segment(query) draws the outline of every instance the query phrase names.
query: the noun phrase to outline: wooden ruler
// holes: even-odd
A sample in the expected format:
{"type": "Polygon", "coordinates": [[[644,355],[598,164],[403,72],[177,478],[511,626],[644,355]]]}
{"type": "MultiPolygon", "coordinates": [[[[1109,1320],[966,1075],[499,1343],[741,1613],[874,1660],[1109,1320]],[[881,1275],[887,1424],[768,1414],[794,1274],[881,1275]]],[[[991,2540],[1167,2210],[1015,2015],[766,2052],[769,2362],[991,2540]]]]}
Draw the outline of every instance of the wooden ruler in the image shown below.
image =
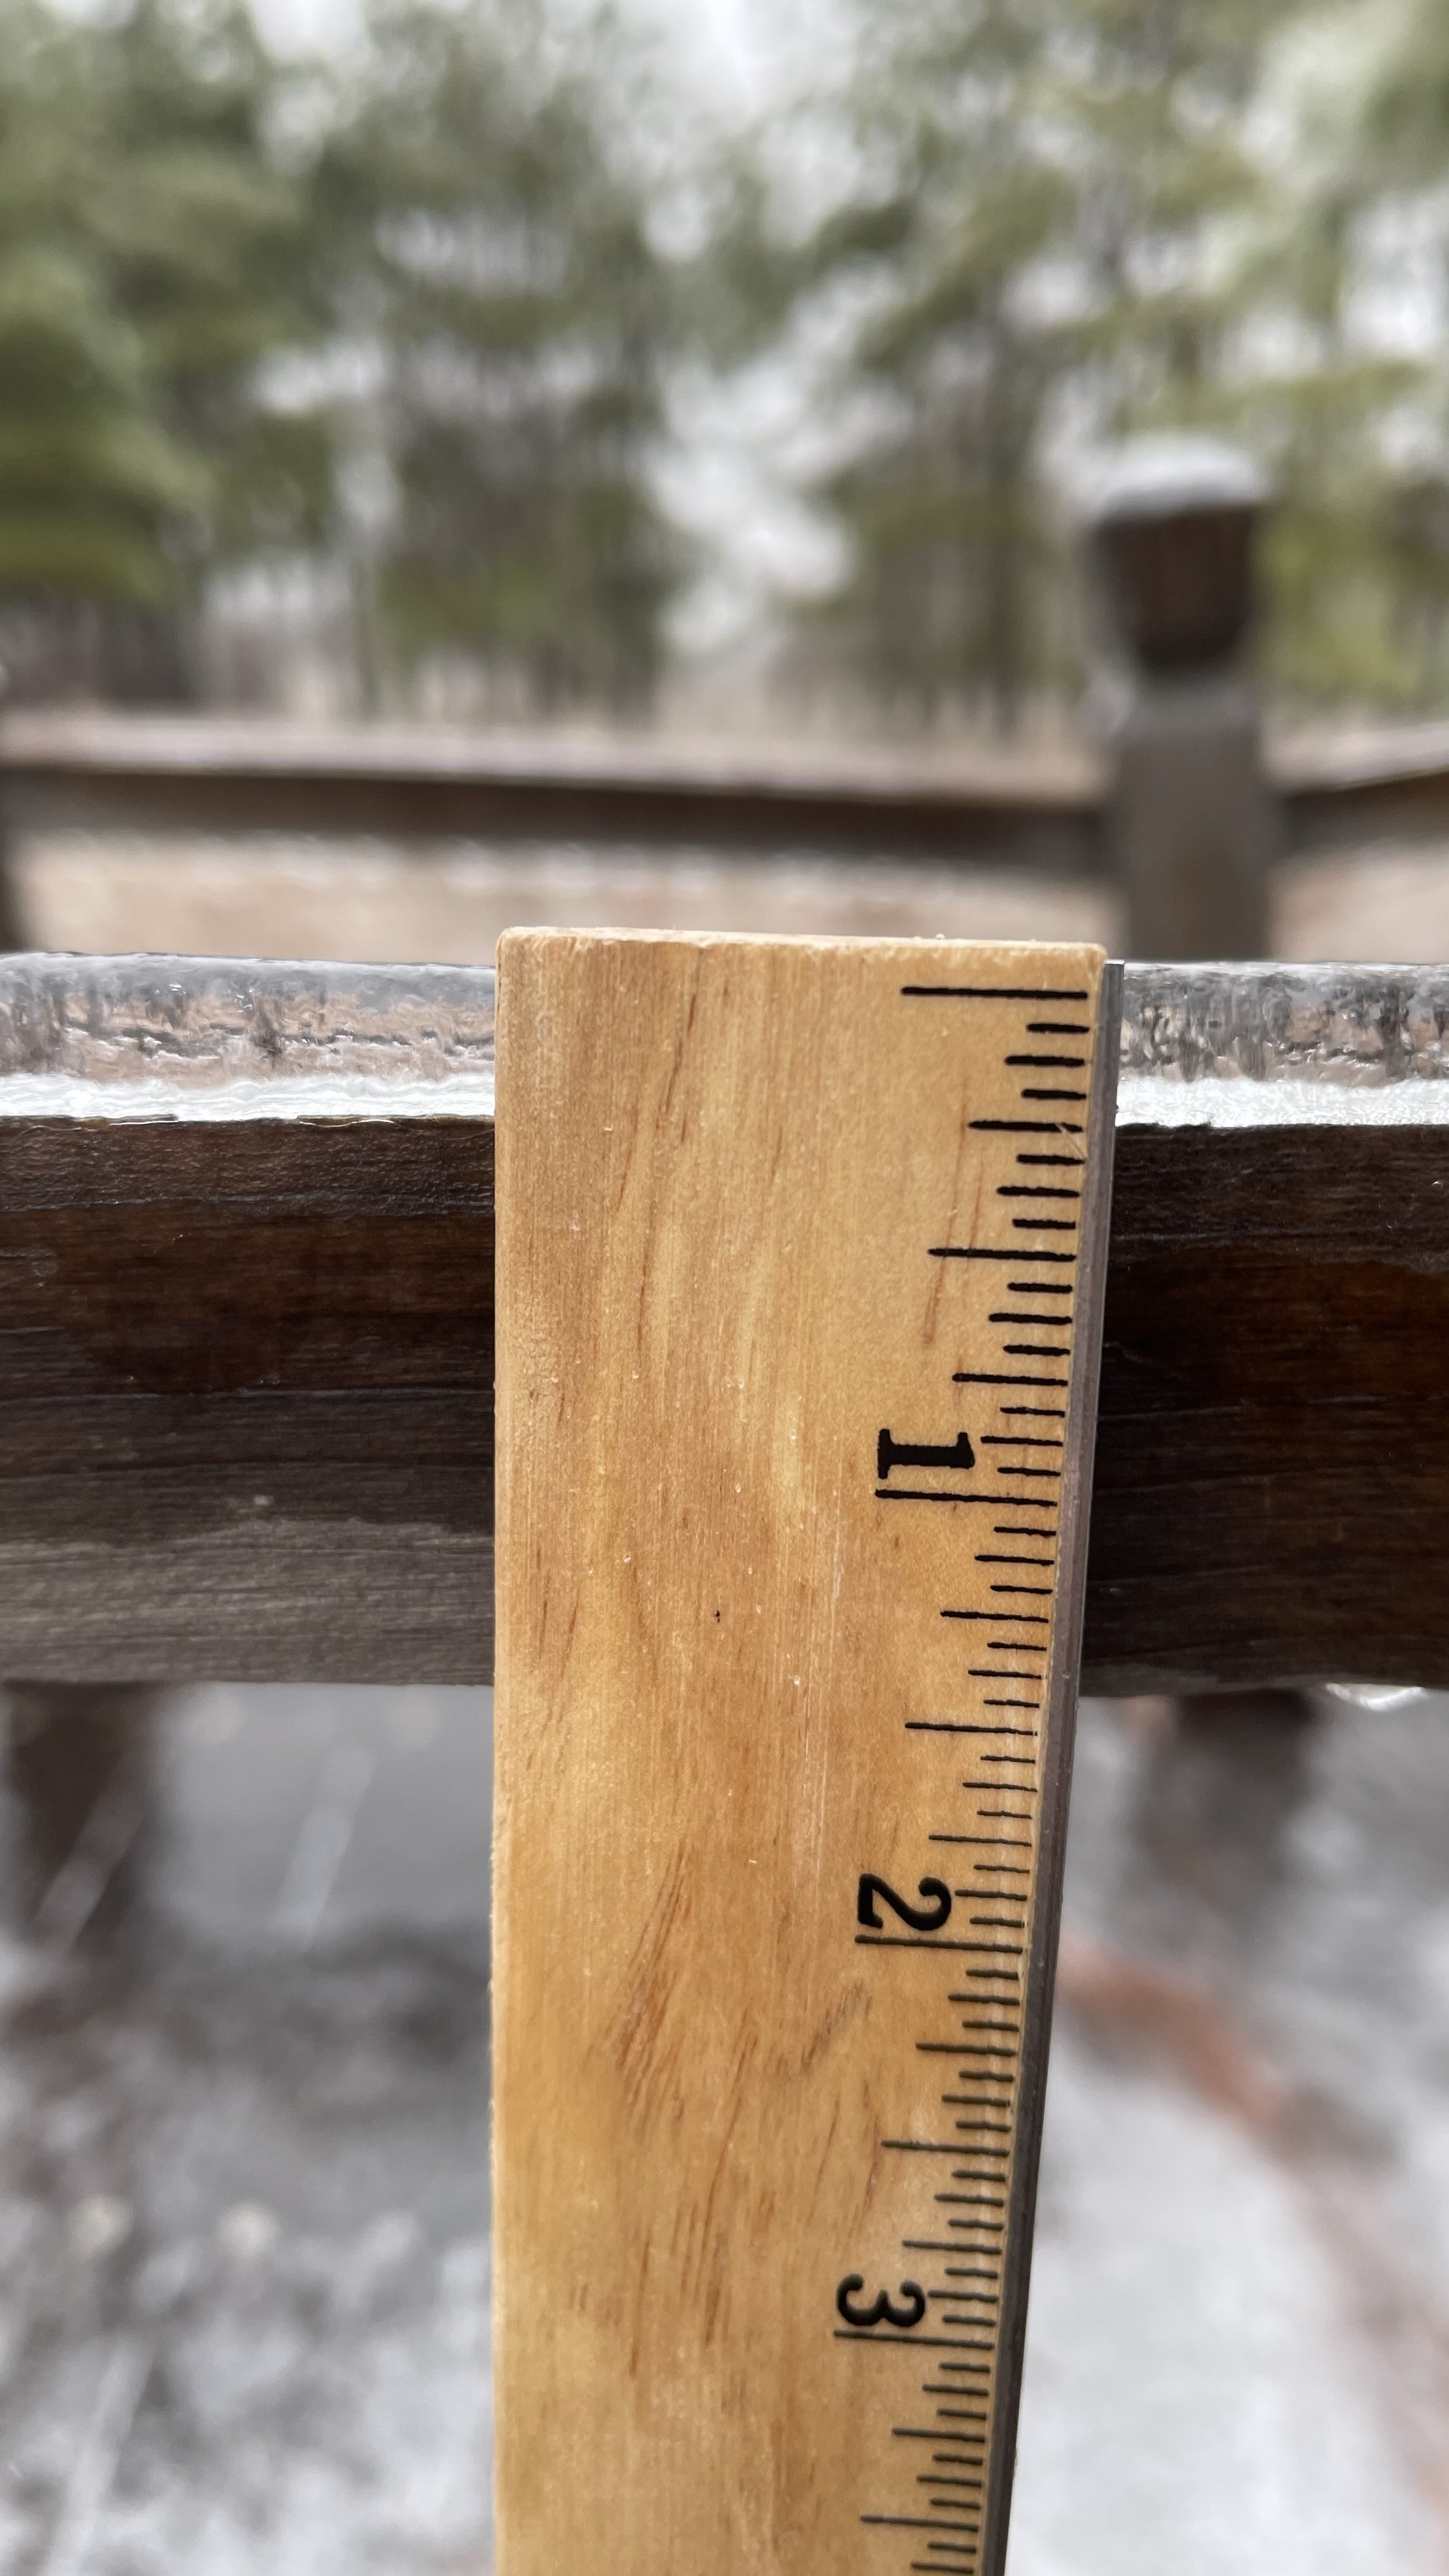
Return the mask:
{"type": "Polygon", "coordinates": [[[1005,2553],[1073,1722],[1109,1187],[1119,976],[1094,948],[513,933],[500,948],[498,1051],[498,1568],[495,2127],[498,2570],[508,2576],[998,2576],[1005,2553]]]}

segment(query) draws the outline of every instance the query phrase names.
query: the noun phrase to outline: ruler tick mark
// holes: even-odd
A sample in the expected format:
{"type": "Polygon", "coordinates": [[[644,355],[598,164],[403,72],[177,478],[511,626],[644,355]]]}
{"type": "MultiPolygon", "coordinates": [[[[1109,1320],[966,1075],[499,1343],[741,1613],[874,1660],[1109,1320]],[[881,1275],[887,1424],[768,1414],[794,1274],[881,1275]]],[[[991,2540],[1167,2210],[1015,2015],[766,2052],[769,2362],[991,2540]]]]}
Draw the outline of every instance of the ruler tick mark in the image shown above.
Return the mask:
{"type": "MultiPolygon", "coordinates": [[[[913,2332],[908,2334],[884,2333],[837,2328],[832,2330],[834,2339],[879,2348],[890,2346],[911,2349],[927,2348],[950,2351],[966,2351],[987,2348],[960,2337],[928,2336],[913,2332]]],[[[952,2364],[940,2364],[945,2369],[952,2364]]]]}
{"type": "Polygon", "coordinates": [[[939,1259],[984,1260],[1010,1262],[1032,1262],[1072,1266],[1079,1256],[1074,1252],[1046,1249],[1034,1251],[1018,1246],[996,1247],[943,1245],[928,1247],[929,1257],[939,1259]]]}
{"type": "MultiPolygon", "coordinates": [[[[1035,1730],[947,1721],[904,1721],[904,1731],[939,1733],[953,1735],[998,1737],[1006,1734],[1035,1735],[1035,1730]]],[[[1014,1707],[1030,1707],[1038,1703],[1012,1701],[1008,1702],[987,1701],[985,1705],[998,1705],[1014,1707]]]]}
{"type": "Polygon", "coordinates": [[[955,1844],[984,1845],[990,1848],[1018,1848],[1030,1850],[1032,1846],[1029,1841],[1012,1838],[1001,1838],[943,1833],[931,1833],[928,1837],[931,1841],[955,1844]]]}
{"type": "Polygon", "coordinates": [[[1015,1374],[958,1371],[953,1373],[953,1383],[967,1385],[992,1385],[1066,1389],[1068,1381],[1015,1374]]]}
{"type": "Polygon", "coordinates": [[[942,1618],[959,1622],[1025,1624],[1045,1627],[1050,1625],[1049,1619],[1039,1614],[1004,1613],[997,1610],[978,1611],[944,1607],[939,1614],[942,1618]]]}
{"type": "Polygon", "coordinates": [[[968,1132],[1047,1135],[1060,1134],[1080,1135],[1084,1132],[1081,1124],[1060,1120],[1035,1120],[979,1119],[968,1122],[968,1132]]]}
{"type": "Polygon", "coordinates": [[[1087,1002],[1091,997],[1087,989],[1005,987],[907,983],[900,987],[901,996],[916,998],[957,998],[1054,1002],[1087,1002]]]}

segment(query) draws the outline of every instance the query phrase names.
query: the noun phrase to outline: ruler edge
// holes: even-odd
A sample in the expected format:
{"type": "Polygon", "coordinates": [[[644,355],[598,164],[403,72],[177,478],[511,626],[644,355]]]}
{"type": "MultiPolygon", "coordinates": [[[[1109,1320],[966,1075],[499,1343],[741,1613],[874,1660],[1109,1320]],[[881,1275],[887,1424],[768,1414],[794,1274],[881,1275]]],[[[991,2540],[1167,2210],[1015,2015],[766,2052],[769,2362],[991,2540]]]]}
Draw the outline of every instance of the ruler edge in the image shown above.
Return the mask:
{"type": "Polygon", "coordinates": [[[1084,1426],[1063,1481],[1058,1597],[1042,1781],[1037,1876],[1023,2025],[1017,2132],[1008,2204],[997,2364],[993,2392],[988,2479],[978,2576],[1004,2576],[1014,2481],[1034,2234],[1060,1927],[1069,1805],[1075,1745],[1115,1151],[1115,1118],[1124,978],[1123,963],[1109,959],[1102,964],[1088,1121],[1087,1168],[1097,1176],[1082,1241],[1069,1403],[1084,1426]]]}

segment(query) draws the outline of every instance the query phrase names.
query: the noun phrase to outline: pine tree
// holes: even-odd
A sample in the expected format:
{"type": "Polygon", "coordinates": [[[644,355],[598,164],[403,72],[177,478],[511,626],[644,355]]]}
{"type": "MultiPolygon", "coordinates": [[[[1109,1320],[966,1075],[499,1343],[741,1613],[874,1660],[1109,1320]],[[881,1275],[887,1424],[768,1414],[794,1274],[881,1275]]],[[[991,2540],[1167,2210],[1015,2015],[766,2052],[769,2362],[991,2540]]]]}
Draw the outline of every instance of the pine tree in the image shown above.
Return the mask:
{"type": "Polygon", "coordinates": [[[0,90],[0,599],[9,611],[10,644],[35,645],[37,622],[49,616],[49,665],[106,611],[149,611],[165,597],[170,574],[161,531],[197,497],[186,458],[154,420],[141,340],[110,298],[81,204],[100,129],[88,30],[64,27],[24,0],[8,0],[0,90]]]}
{"type": "Polygon", "coordinates": [[[280,167],[271,126],[280,78],[235,0],[138,0],[119,18],[67,21],[32,0],[4,0],[0,109],[0,603],[11,638],[38,663],[32,679],[128,696],[184,696],[190,685],[187,639],[209,577],[224,562],[319,538],[326,519],[331,464],[325,416],[281,409],[267,398],[266,366],[316,334],[325,309],[310,285],[307,189],[280,167]]]}
{"type": "Polygon", "coordinates": [[[1209,409],[1240,318],[1241,241],[1261,211],[1265,182],[1242,131],[1267,38],[1292,10],[1277,0],[898,0],[865,14],[848,109],[860,179],[855,201],[821,227],[811,247],[812,292],[848,288],[857,313],[837,400],[865,424],[818,492],[850,534],[854,569],[829,608],[832,624],[876,689],[925,709],[984,694],[1008,725],[1030,687],[1063,680],[1074,648],[1049,466],[1054,446],[1209,409]]]}
{"type": "Polygon", "coordinates": [[[566,49],[535,0],[498,0],[488,9],[451,10],[419,0],[383,0],[372,14],[360,96],[331,153],[324,186],[332,226],[361,245],[350,298],[353,332],[381,353],[380,436],[394,503],[379,540],[378,607],[388,648],[404,666],[450,651],[517,678],[545,710],[586,696],[624,708],[645,700],[662,663],[664,613],[681,575],[680,549],[653,495],[650,464],[663,427],[666,365],[677,325],[671,278],[649,239],[645,191],[607,144],[608,100],[599,31],[576,30],[566,49]]]}

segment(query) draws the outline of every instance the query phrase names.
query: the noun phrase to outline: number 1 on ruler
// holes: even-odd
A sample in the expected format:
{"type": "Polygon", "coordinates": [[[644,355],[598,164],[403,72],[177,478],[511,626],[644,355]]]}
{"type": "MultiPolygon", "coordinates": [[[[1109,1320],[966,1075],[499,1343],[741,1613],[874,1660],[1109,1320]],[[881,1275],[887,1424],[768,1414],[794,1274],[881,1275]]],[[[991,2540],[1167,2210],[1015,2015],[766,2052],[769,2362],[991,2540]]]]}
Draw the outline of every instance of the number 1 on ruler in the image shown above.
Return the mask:
{"type": "Polygon", "coordinates": [[[914,2568],[998,2576],[1005,2546],[1074,1706],[1108,1194],[1118,978],[1093,949],[512,933],[499,953],[499,1603],[495,1997],[496,2351],[500,2576],[904,2576],[914,2568]]]}

